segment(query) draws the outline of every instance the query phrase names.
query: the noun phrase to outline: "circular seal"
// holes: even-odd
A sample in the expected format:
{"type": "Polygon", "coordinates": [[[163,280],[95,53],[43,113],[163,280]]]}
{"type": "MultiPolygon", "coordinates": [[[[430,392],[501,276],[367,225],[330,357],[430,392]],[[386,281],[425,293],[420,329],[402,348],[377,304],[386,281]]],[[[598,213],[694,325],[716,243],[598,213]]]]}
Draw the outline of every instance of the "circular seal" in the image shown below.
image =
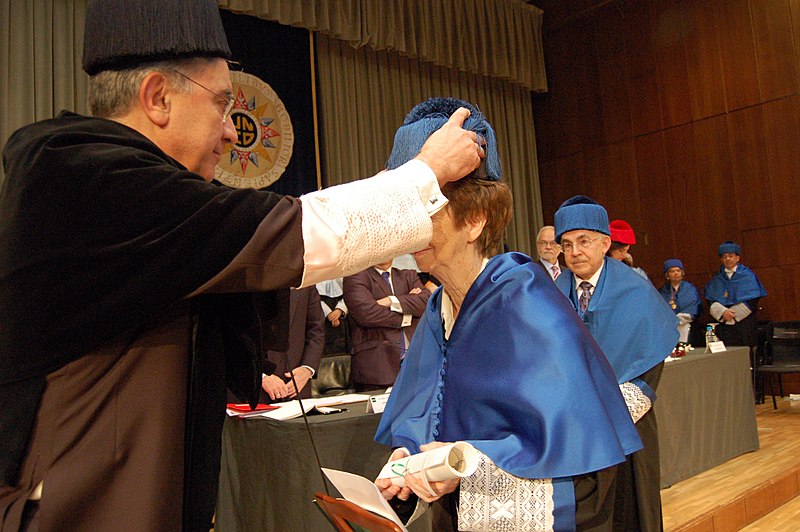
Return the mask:
{"type": "Polygon", "coordinates": [[[279,97],[269,85],[253,75],[235,71],[230,73],[236,101],[230,114],[237,132],[237,141],[222,156],[215,170],[215,178],[226,185],[237,188],[263,188],[277,181],[283,173],[292,156],[294,140],[294,135],[290,117],[279,97]]]}

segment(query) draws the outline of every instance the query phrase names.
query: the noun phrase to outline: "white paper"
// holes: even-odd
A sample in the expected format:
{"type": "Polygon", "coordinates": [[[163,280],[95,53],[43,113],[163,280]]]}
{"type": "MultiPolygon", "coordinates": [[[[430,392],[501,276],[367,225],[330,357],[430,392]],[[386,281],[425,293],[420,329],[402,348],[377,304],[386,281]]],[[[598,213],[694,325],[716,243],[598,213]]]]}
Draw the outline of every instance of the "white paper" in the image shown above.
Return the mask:
{"type": "Polygon", "coordinates": [[[470,444],[465,442],[457,442],[428,451],[419,453],[389,462],[384,466],[377,478],[390,478],[393,484],[400,486],[405,486],[404,475],[422,473],[429,482],[447,480],[471,475],[477,468],[479,461],[478,451],[470,444]]]}
{"type": "Polygon", "coordinates": [[[383,496],[377,486],[371,481],[361,476],[346,472],[322,467],[322,470],[334,486],[345,499],[365,509],[391,520],[400,526],[403,531],[407,530],[402,522],[383,496]]]}
{"type": "Polygon", "coordinates": [[[707,345],[711,353],[717,353],[722,352],[726,350],[726,348],[723,342],[724,341],[718,341],[714,342],[711,342],[707,345]]]}
{"type": "MultiPolygon", "coordinates": [[[[345,395],[315,398],[302,400],[303,408],[307,413],[318,406],[326,407],[366,401],[371,397],[365,394],[348,394],[345,395]]],[[[248,416],[249,417],[263,417],[278,420],[286,420],[296,418],[302,416],[300,405],[298,400],[294,400],[281,403],[279,403],[277,409],[263,412],[258,415],[248,416]]]]}

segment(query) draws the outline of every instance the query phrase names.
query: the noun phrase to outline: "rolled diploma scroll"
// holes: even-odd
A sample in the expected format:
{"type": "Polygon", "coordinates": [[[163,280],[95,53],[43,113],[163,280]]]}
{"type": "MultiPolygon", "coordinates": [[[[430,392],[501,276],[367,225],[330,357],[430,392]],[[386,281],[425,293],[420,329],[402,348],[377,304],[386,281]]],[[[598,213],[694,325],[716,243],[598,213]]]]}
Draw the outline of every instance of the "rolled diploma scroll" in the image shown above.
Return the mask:
{"type": "Polygon", "coordinates": [[[404,474],[417,474],[422,471],[426,482],[439,481],[468,476],[476,471],[479,460],[478,451],[470,444],[466,442],[457,442],[428,451],[419,453],[388,462],[382,469],[377,478],[390,478],[393,484],[403,487],[405,486],[404,474]]]}

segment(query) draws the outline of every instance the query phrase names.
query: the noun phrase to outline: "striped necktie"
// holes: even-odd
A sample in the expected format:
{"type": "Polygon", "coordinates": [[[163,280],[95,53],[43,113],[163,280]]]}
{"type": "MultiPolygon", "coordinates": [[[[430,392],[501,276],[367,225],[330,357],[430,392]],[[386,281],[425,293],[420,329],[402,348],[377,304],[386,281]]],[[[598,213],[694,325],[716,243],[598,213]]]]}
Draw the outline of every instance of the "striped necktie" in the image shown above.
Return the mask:
{"type": "Polygon", "coordinates": [[[592,286],[588,281],[582,281],[579,286],[582,291],[580,295],[579,302],[579,312],[582,317],[588,308],[591,296],[591,292],[590,290],[592,286]]]}

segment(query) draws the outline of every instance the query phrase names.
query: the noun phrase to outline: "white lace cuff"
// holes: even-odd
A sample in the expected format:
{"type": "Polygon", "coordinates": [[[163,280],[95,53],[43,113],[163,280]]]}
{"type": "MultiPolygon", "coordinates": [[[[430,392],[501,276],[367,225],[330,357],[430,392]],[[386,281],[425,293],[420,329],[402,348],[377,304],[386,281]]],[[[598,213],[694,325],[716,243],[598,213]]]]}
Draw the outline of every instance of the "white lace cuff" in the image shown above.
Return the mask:
{"type": "Polygon", "coordinates": [[[431,215],[443,207],[448,201],[440,192],[434,172],[421,161],[413,160],[394,170],[382,172],[374,177],[325,189],[302,196],[302,227],[304,246],[304,272],[301,286],[309,286],[319,281],[352,274],[403,254],[425,248],[429,244],[432,233],[431,215]]]}
{"type": "Polygon", "coordinates": [[[648,396],[637,386],[631,382],[626,382],[619,385],[619,387],[634,423],[638,422],[652,407],[652,402],[648,396]]]}

